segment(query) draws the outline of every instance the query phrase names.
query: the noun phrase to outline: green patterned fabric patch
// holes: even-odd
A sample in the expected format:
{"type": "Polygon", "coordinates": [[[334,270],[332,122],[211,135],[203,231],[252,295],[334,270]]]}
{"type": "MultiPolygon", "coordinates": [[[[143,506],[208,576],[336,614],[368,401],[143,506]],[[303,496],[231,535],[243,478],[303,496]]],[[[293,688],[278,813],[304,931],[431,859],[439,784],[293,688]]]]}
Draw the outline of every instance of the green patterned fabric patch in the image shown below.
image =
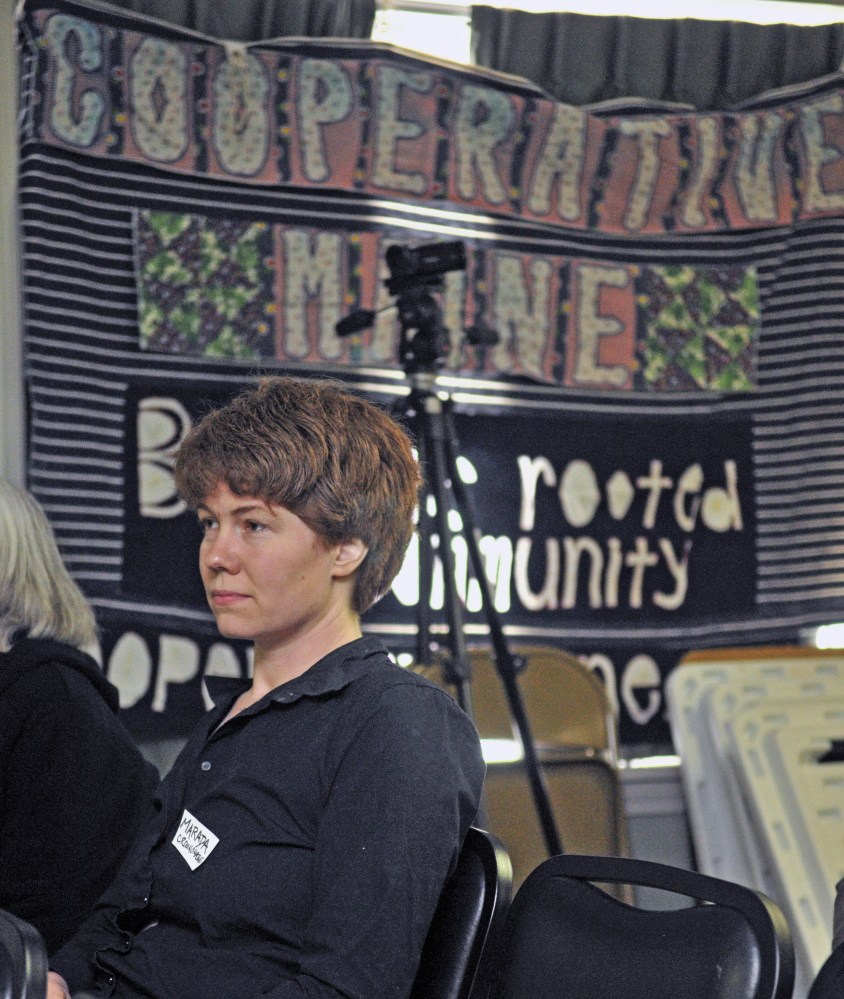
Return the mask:
{"type": "Polygon", "coordinates": [[[272,354],[272,324],[267,312],[273,301],[272,232],[266,224],[160,212],[140,211],[136,221],[137,270],[139,281],[139,312],[141,344],[145,349],[211,357],[248,359],[272,354]]]}
{"type": "Polygon", "coordinates": [[[754,364],[755,346],[760,327],[760,307],[757,275],[754,268],[702,268],[687,266],[645,267],[637,281],[640,322],[639,344],[640,374],[645,387],[667,391],[715,390],[720,391],[748,391],[755,387],[754,364]]]}

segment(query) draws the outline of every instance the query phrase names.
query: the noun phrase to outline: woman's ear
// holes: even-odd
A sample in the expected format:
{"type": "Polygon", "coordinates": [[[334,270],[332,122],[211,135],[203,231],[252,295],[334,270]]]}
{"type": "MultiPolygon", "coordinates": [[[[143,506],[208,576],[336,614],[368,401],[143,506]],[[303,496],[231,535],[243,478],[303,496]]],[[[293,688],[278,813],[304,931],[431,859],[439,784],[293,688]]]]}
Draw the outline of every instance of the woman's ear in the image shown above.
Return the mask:
{"type": "Polygon", "coordinates": [[[335,576],[341,578],[351,575],[360,565],[368,553],[368,547],[360,539],[354,538],[340,543],[337,548],[334,563],[335,576]]]}

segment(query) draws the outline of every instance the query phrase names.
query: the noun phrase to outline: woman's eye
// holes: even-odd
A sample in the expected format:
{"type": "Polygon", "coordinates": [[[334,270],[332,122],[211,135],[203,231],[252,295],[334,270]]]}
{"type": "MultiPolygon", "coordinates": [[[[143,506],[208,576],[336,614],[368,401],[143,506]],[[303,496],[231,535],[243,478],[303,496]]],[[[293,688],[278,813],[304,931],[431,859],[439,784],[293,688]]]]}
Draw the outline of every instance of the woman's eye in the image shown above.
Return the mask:
{"type": "Polygon", "coordinates": [[[215,524],[214,518],[209,518],[199,518],[198,523],[200,530],[203,534],[208,533],[212,529],[215,524]]]}
{"type": "Polygon", "coordinates": [[[249,533],[259,533],[266,529],[266,525],[260,522],[250,521],[246,521],[246,528],[249,533]]]}

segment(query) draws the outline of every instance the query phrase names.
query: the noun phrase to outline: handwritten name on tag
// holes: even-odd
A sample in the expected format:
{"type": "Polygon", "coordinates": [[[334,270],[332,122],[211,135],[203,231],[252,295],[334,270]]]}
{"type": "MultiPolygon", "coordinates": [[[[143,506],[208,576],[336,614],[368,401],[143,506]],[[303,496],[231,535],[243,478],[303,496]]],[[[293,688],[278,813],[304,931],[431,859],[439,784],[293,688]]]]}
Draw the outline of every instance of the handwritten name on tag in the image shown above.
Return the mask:
{"type": "Polygon", "coordinates": [[[172,843],[184,858],[192,870],[196,870],[208,857],[219,842],[218,837],[205,826],[186,809],[185,809],[172,843]]]}

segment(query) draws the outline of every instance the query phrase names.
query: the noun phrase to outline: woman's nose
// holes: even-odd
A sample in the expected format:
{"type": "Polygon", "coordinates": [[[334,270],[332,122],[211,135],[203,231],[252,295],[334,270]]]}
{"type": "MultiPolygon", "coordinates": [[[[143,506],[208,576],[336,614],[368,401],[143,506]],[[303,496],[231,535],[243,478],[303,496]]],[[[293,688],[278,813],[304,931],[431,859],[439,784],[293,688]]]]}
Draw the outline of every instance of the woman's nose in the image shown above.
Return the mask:
{"type": "Polygon", "coordinates": [[[235,540],[230,532],[219,529],[213,536],[206,536],[203,546],[202,556],[203,566],[212,571],[225,571],[229,573],[236,573],[239,568],[239,558],[237,554],[235,540]]]}

